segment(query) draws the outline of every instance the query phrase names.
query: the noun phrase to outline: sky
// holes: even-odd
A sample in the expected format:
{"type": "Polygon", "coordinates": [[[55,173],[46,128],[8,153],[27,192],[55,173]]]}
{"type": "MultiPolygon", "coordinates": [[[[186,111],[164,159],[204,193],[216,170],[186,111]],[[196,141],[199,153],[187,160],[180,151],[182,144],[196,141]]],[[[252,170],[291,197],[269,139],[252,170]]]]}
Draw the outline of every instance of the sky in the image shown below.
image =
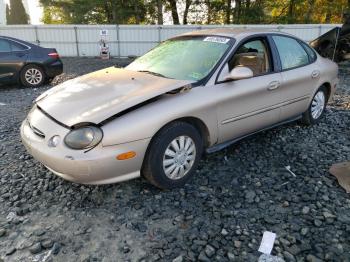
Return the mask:
{"type": "MultiPolygon", "coordinates": [[[[39,4],[39,0],[23,0],[23,3],[27,12],[30,17],[30,20],[31,24],[42,24],[41,19],[43,10],[42,9],[39,4]]],[[[9,0],[5,0],[5,3],[9,4],[9,0]]]]}

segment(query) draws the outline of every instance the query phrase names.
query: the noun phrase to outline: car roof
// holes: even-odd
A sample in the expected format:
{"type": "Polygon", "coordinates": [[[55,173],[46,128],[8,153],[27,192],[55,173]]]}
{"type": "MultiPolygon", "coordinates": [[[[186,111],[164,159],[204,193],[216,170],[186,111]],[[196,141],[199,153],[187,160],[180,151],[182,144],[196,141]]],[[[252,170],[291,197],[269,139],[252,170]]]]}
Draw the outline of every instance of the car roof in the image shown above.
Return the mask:
{"type": "Polygon", "coordinates": [[[235,38],[258,34],[271,34],[275,33],[282,34],[288,36],[294,37],[295,39],[295,36],[275,30],[267,30],[262,28],[260,29],[235,28],[224,27],[220,27],[222,28],[218,28],[199,30],[182,34],[182,35],[179,36],[185,36],[210,35],[223,36],[228,37],[235,38]]]}
{"type": "Polygon", "coordinates": [[[0,35],[0,38],[11,40],[14,40],[12,41],[18,42],[25,45],[32,47],[37,46],[29,42],[21,40],[22,39],[19,39],[7,36],[0,35]]]}

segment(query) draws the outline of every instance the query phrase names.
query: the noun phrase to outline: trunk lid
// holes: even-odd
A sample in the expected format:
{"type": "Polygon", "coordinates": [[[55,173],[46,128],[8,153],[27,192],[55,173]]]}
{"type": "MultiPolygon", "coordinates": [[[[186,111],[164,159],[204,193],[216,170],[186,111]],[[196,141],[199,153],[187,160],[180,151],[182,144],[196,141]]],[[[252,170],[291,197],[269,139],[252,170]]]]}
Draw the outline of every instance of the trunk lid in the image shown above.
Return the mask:
{"type": "Polygon", "coordinates": [[[339,62],[350,59],[350,21],[349,16],[345,16],[345,22],[342,27],[336,27],[322,35],[316,39],[310,42],[310,46],[311,46],[322,56],[330,59],[336,62],[339,62]]]}

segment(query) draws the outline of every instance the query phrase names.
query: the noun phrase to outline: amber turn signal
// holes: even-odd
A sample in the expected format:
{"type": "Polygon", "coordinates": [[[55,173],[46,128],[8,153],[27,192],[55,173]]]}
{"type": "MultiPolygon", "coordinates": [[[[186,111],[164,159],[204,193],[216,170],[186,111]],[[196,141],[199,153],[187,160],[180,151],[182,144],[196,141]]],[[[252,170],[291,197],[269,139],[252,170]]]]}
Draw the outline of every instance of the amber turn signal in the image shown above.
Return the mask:
{"type": "Polygon", "coordinates": [[[132,151],[128,151],[130,152],[126,152],[121,154],[116,157],[116,159],[121,160],[126,160],[132,158],[136,156],[136,152],[132,151]]]}

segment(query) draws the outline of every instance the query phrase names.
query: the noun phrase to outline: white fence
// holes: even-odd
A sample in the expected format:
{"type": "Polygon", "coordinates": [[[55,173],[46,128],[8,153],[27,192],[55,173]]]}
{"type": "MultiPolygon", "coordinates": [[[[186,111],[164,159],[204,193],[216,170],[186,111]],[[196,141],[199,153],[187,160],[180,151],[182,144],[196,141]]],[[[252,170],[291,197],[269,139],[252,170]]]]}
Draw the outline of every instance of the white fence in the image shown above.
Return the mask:
{"type": "MultiPolygon", "coordinates": [[[[195,30],[222,27],[218,25],[203,26],[189,25],[185,26],[181,25],[175,26],[141,25],[42,25],[38,26],[24,25],[13,25],[9,26],[0,26],[0,35],[10,36],[41,45],[45,47],[53,47],[57,49],[61,56],[97,56],[99,53],[100,30],[105,29],[109,31],[106,37],[110,50],[112,56],[126,57],[127,56],[138,56],[146,52],[160,42],[170,37],[186,32],[195,30]]],[[[262,28],[270,30],[276,30],[292,34],[306,41],[314,39],[335,27],[341,25],[331,24],[301,24],[299,25],[225,25],[225,27],[236,28],[262,28]]]]}

